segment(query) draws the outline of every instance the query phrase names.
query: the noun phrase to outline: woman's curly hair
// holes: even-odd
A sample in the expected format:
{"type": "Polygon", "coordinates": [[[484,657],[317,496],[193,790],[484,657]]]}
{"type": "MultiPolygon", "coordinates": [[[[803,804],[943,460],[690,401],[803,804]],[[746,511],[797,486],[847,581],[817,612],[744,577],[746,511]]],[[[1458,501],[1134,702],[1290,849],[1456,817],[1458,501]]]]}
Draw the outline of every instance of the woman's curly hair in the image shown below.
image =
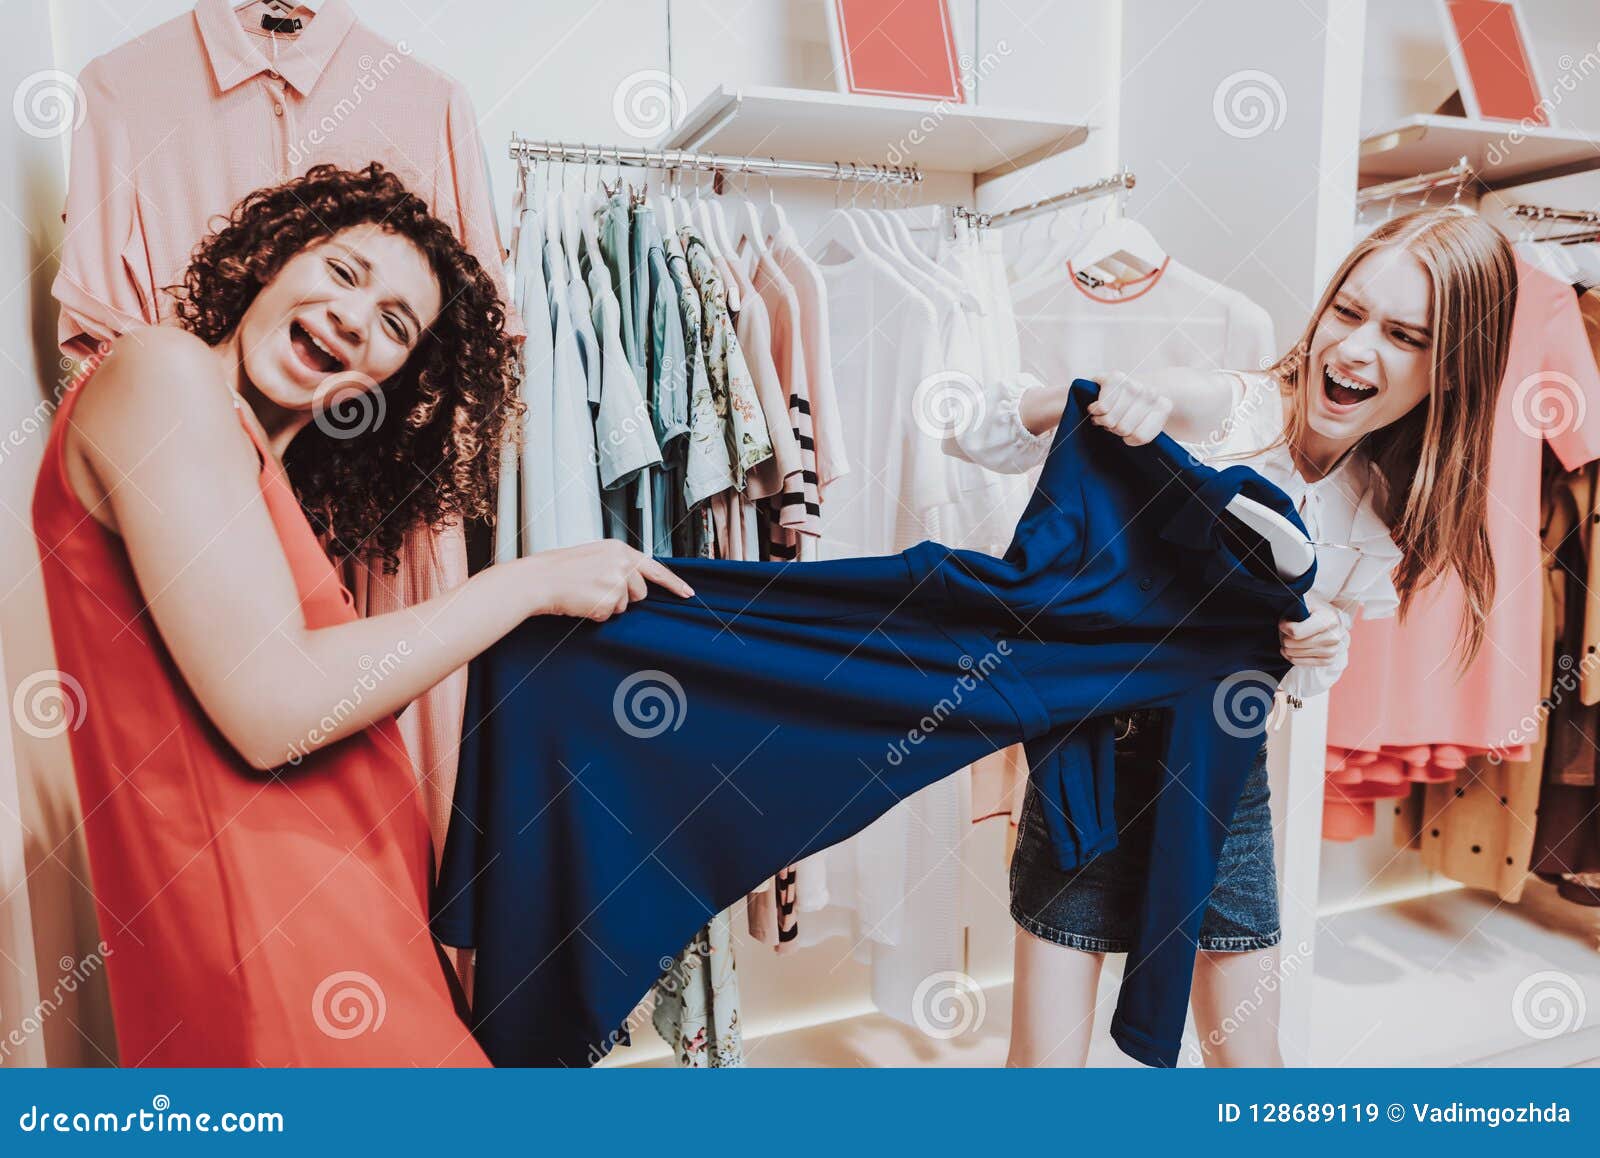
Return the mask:
{"type": "Polygon", "coordinates": [[[254,191],[237,204],[222,225],[198,243],[181,285],[167,287],[176,296],[178,323],[213,346],[230,336],[259,291],[299,252],[347,228],[368,223],[410,240],[425,256],[439,284],[442,309],[400,371],[382,384],[382,417],[351,432],[325,422],[310,422],[295,438],[284,457],[288,475],[309,520],[337,558],[374,554],[390,572],[397,568],[399,547],[407,531],[421,524],[436,526],[461,518],[492,518],[502,442],[508,424],[520,416],[516,343],[504,334],[504,312],[495,284],[445,224],[388,169],[376,161],[356,171],[325,163],[288,182],[254,191]]]}

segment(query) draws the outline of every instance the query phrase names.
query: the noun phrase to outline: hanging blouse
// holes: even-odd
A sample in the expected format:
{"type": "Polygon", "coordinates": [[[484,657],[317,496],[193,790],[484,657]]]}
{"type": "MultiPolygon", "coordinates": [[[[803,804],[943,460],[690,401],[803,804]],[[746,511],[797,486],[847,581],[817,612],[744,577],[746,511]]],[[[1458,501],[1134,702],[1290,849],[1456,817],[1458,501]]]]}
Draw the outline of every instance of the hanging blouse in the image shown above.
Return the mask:
{"type": "Polygon", "coordinates": [[[723,418],[736,490],[744,491],[750,471],[773,456],[774,450],[758,396],[729,312],[727,290],[704,243],[688,226],[679,230],[689,271],[701,298],[702,326],[702,346],[719,416],[723,418]]]}

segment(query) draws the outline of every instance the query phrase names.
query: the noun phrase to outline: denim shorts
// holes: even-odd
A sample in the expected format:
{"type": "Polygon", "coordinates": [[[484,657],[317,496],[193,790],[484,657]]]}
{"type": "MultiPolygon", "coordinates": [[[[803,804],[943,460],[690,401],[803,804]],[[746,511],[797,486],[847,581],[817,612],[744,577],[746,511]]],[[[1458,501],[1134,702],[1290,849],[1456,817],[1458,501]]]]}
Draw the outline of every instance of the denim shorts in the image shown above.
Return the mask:
{"type": "MultiPolygon", "coordinates": [[[[1128,952],[1150,859],[1152,802],[1162,769],[1168,713],[1150,708],[1117,717],[1115,809],[1118,828],[1118,845],[1070,873],[1057,867],[1045,827],[1043,798],[1030,781],[1026,792],[1010,874],[1011,914],[1021,928],[1047,941],[1091,952],[1128,952]]],[[[1208,952],[1246,952],[1276,945],[1281,936],[1265,746],[1263,742],[1222,847],[1217,876],[1200,930],[1199,947],[1208,952]]]]}

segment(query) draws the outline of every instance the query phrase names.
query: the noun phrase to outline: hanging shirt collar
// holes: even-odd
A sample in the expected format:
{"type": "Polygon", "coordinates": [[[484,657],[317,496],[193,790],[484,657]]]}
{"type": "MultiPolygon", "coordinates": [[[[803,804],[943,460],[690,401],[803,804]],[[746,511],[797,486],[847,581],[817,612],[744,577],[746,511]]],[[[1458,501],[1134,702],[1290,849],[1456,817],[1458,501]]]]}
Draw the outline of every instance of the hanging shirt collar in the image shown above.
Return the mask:
{"type": "Polygon", "coordinates": [[[247,33],[236,18],[229,0],[199,0],[195,9],[196,20],[219,90],[224,92],[266,71],[277,70],[301,96],[308,95],[356,20],[345,0],[327,0],[294,38],[279,38],[274,58],[268,38],[247,33]]]}

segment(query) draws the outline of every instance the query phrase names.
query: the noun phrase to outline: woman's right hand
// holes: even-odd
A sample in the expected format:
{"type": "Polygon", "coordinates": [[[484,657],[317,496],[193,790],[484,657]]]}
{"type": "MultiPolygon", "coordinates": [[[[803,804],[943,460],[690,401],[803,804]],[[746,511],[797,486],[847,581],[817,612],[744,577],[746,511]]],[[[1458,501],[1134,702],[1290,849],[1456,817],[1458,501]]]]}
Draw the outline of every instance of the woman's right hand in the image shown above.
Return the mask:
{"type": "Polygon", "coordinates": [[[693,596],[692,587],[657,560],[618,540],[602,540],[571,547],[550,550],[531,555],[525,563],[535,572],[539,592],[534,614],[552,614],[603,621],[627,609],[631,602],[647,597],[647,583],[655,583],[685,598],[693,596]]]}
{"type": "Polygon", "coordinates": [[[1165,427],[1174,407],[1170,393],[1155,386],[1146,377],[1135,378],[1123,372],[1111,372],[1101,377],[1099,396],[1088,404],[1087,410],[1093,422],[1122,438],[1130,446],[1144,445],[1155,439],[1165,427]]]}

